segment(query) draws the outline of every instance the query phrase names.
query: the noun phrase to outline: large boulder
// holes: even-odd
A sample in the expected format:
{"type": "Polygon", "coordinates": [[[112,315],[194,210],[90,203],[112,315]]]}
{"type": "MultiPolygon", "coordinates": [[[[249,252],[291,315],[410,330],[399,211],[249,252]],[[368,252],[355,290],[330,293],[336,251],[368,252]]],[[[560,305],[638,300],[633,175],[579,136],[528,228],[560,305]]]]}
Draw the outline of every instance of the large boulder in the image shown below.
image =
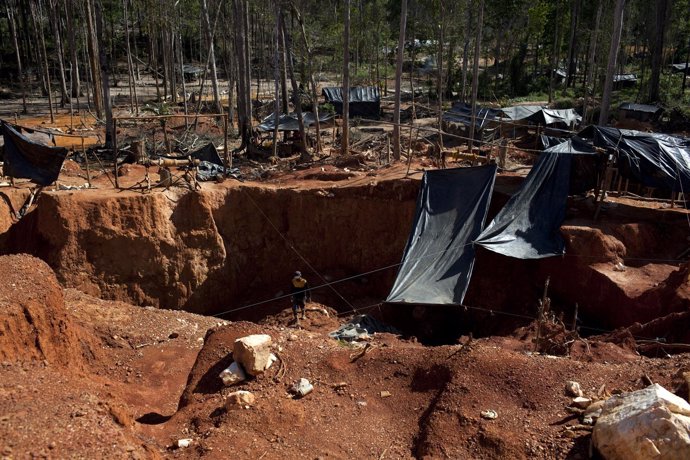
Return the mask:
{"type": "Polygon", "coordinates": [[[261,374],[271,365],[271,345],[272,341],[271,336],[264,334],[256,334],[248,336],[235,340],[233,351],[233,359],[242,366],[245,371],[252,376],[256,376],[261,374]]]}
{"type": "Polygon", "coordinates": [[[604,405],[602,413],[594,428],[593,435],[594,445],[602,456],[608,460],[644,460],[649,459],[678,460],[690,458],[690,404],[681,398],[669,392],[657,383],[641,390],[610,398],[604,405]]]}

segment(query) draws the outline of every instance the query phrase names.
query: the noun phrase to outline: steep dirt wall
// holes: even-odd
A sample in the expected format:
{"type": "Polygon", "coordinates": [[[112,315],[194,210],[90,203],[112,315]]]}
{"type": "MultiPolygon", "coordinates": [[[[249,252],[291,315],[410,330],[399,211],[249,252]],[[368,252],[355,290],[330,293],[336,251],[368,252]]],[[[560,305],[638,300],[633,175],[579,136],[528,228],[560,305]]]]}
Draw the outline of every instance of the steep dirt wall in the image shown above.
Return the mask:
{"type": "MultiPolygon", "coordinates": [[[[200,192],[172,191],[147,194],[92,191],[44,193],[35,209],[17,223],[0,215],[0,222],[7,221],[0,242],[5,253],[27,252],[48,262],[62,284],[100,297],[165,308],[214,313],[236,310],[229,318],[255,320],[290,306],[286,297],[292,271],[301,270],[315,287],[334,280],[338,283],[315,290],[314,299],[344,311],[355,305],[369,305],[384,299],[393,282],[411,226],[419,181],[400,179],[357,184],[339,182],[295,188],[240,184],[208,185],[200,192]],[[276,298],[248,309],[243,307],[276,298]]],[[[583,325],[617,327],[650,320],[662,314],[689,308],[690,284],[673,259],[688,247],[688,224],[681,211],[626,208],[628,214],[604,215],[596,222],[591,221],[592,208],[573,209],[561,231],[568,247],[566,256],[534,261],[515,260],[479,248],[474,272],[465,305],[534,316],[546,277],[552,278],[549,293],[556,308],[565,312],[567,322],[577,302],[583,325]],[[626,265],[624,272],[615,268],[618,263],[626,265]]],[[[441,328],[457,333],[458,325],[471,324],[487,333],[503,332],[515,326],[515,317],[424,307],[411,309],[409,324],[418,329],[421,323],[431,336],[441,328]]],[[[506,199],[505,181],[499,176],[491,213],[495,213],[506,199]]],[[[393,312],[399,317],[406,310],[393,312]]]]}
{"type": "MultiPolygon", "coordinates": [[[[360,187],[304,190],[275,189],[246,186],[210,188],[200,192],[102,195],[86,193],[46,193],[41,197],[38,207],[3,235],[5,252],[29,252],[45,260],[55,271],[61,283],[96,296],[147,305],[205,313],[224,311],[286,293],[292,272],[300,269],[316,287],[325,282],[321,279],[334,280],[396,264],[400,259],[412,218],[418,186],[414,181],[393,181],[360,187]]],[[[393,280],[396,266],[334,287],[321,289],[314,295],[338,299],[343,305],[362,295],[362,291],[383,296],[393,280]]],[[[286,308],[288,301],[284,300],[274,308],[286,308]]]]}

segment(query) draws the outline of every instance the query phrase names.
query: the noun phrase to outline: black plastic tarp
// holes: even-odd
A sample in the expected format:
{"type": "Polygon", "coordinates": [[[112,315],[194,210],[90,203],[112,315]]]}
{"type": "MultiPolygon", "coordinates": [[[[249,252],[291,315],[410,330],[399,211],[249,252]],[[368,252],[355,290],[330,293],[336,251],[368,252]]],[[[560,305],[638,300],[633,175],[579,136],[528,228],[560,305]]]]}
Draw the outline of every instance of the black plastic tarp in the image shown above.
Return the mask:
{"type": "Polygon", "coordinates": [[[560,226],[564,218],[569,186],[569,179],[572,155],[544,151],[540,156],[518,191],[507,203],[475,241],[475,243],[497,253],[520,259],[538,259],[563,254],[565,250],[564,243],[559,231],[560,226]]]}
{"type": "MultiPolygon", "coordinates": [[[[473,115],[472,106],[460,102],[458,103],[454,103],[449,111],[444,112],[442,120],[447,123],[459,123],[468,126],[472,125],[473,115]]],[[[493,121],[499,116],[500,112],[494,109],[477,106],[476,108],[474,120],[476,130],[482,130],[489,123],[493,121]]]]}
{"type": "MultiPolygon", "coordinates": [[[[365,117],[378,118],[380,114],[380,92],[378,86],[370,86],[366,87],[353,87],[349,89],[349,115],[355,117],[365,117]]],[[[336,113],[342,115],[343,107],[343,96],[341,87],[325,87],[322,91],[326,101],[334,106],[336,113]]]]}
{"type": "Polygon", "coordinates": [[[568,139],[563,142],[545,149],[545,152],[549,152],[572,155],[570,173],[569,194],[574,195],[584,193],[594,188],[598,185],[600,177],[606,166],[606,155],[598,154],[592,145],[577,136],[568,139]]]}
{"type": "Polygon", "coordinates": [[[449,304],[461,304],[467,289],[474,264],[475,252],[471,243],[481,232],[487,213],[495,178],[496,165],[428,171],[424,175],[418,200],[414,223],[395,283],[387,299],[391,303],[449,304]]]}
{"type": "Polygon", "coordinates": [[[550,109],[546,107],[529,105],[527,106],[521,106],[507,107],[500,109],[508,119],[515,121],[519,121],[523,120],[546,126],[555,125],[569,126],[576,122],[581,121],[581,116],[573,109],[550,109]]]}
{"type": "Polygon", "coordinates": [[[63,147],[52,147],[32,141],[28,139],[7,123],[1,123],[4,140],[4,176],[29,179],[36,184],[46,186],[51,184],[57,180],[63,163],[69,151],[63,147]]]}
{"type": "MultiPolygon", "coordinates": [[[[291,113],[289,114],[281,114],[279,117],[278,130],[282,132],[294,132],[299,130],[298,118],[296,113],[291,113]]],[[[275,114],[270,114],[262,120],[262,123],[257,127],[259,131],[268,132],[274,131],[275,126],[275,114]]],[[[303,115],[303,122],[306,128],[314,124],[315,124],[316,118],[312,112],[305,112],[303,115]]],[[[329,113],[319,113],[319,122],[325,122],[331,119],[332,115],[329,113]]]]}
{"type": "Polygon", "coordinates": [[[617,164],[619,172],[623,177],[631,179],[648,187],[653,187],[675,192],[690,190],[690,139],[664,134],[643,132],[606,127],[591,126],[580,132],[579,136],[591,140],[595,146],[607,149],[617,156],[617,164]]]}

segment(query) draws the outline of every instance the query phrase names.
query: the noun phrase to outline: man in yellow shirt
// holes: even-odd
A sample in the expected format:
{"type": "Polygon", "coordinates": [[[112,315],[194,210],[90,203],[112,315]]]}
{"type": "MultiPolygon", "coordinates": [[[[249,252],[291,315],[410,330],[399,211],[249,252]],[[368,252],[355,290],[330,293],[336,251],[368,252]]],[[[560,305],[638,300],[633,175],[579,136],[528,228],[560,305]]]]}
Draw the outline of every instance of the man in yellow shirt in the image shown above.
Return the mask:
{"type": "Polygon", "coordinates": [[[307,301],[311,301],[311,295],[309,285],[306,279],[302,277],[301,271],[296,271],[291,281],[292,285],[291,289],[293,308],[293,314],[296,323],[299,324],[298,309],[301,310],[301,318],[306,319],[305,305],[307,301]]]}

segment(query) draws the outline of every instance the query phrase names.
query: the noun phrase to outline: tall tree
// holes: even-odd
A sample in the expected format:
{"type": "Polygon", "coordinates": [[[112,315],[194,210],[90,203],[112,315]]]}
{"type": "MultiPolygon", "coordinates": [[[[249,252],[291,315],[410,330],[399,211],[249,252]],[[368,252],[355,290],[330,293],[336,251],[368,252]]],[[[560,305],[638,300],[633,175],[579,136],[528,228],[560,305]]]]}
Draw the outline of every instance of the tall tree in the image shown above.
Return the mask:
{"type": "Polygon", "coordinates": [[[393,154],[395,160],[400,160],[401,156],[400,133],[401,129],[400,122],[401,90],[403,66],[404,51],[407,17],[407,0],[402,0],[401,5],[399,35],[397,52],[395,96],[393,138],[393,154]]]}
{"type": "Polygon", "coordinates": [[[472,92],[471,99],[472,121],[471,121],[469,141],[471,150],[474,140],[476,119],[479,69],[479,59],[481,50],[481,46],[483,26],[484,4],[484,0],[479,0],[479,13],[477,23],[477,29],[475,43],[473,70],[472,92]]]}
{"type": "Polygon", "coordinates": [[[223,111],[220,98],[220,93],[218,81],[216,63],[214,43],[214,35],[212,31],[211,23],[208,8],[208,4],[207,0],[201,0],[202,16],[202,20],[208,49],[210,66],[212,88],[213,92],[213,111],[216,113],[222,113],[223,111]]]}
{"type": "Polygon", "coordinates": [[[610,46],[608,59],[607,70],[602,98],[602,101],[598,125],[603,125],[607,124],[609,115],[609,109],[613,84],[613,79],[616,69],[617,58],[620,47],[621,35],[622,31],[625,0],[616,0],[616,5],[614,10],[613,23],[613,31],[610,46]]]}
{"type": "Polygon", "coordinates": [[[661,69],[663,60],[664,44],[664,40],[666,31],[667,17],[669,9],[669,0],[655,0],[655,17],[654,40],[652,45],[651,62],[651,71],[649,89],[649,101],[654,102],[659,101],[660,96],[659,92],[661,69]]]}
{"type": "Polygon", "coordinates": [[[350,77],[349,71],[350,51],[350,8],[351,0],[345,0],[344,11],[344,23],[343,46],[343,83],[342,88],[343,110],[343,121],[341,143],[342,153],[345,154],[349,153],[349,99],[350,77]]]}

